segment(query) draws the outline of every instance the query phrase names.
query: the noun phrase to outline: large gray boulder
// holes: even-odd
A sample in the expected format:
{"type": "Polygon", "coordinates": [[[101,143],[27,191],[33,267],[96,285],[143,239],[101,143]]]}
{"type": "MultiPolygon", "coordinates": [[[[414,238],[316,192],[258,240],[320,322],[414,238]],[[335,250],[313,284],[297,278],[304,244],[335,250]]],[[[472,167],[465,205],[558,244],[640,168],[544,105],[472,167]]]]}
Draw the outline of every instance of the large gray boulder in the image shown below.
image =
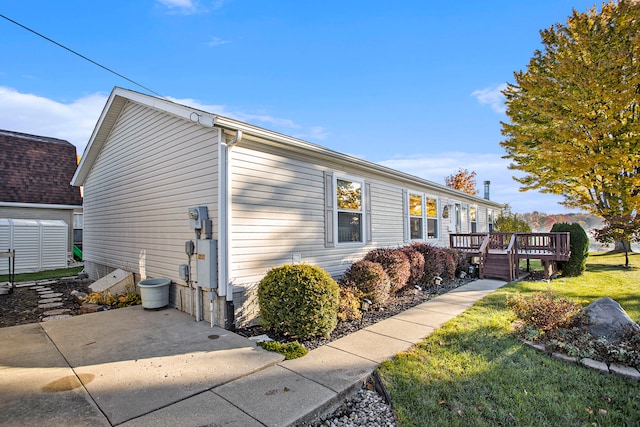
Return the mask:
{"type": "Polygon", "coordinates": [[[604,337],[611,340],[615,340],[621,338],[625,331],[634,331],[640,333],[640,326],[632,320],[618,302],[608,297],[604,297],[593,302],[584,309],[591,324],[590,331],[593,335],[604,337]]]}

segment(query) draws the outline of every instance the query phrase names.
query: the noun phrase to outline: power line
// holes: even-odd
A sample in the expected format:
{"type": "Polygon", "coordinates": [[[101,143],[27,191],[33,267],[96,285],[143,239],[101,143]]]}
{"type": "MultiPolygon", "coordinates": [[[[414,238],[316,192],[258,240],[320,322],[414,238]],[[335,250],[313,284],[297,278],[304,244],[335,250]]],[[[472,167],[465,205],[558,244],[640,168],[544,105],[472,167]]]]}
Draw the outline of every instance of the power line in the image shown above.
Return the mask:
{"type": "Polygon", "coordinates": [[[162,98],[166,98],[164,96],[153,90],[105,66],[77,52],[34,30],[4,15],[0,14],[0,17],[52,43],[68,51],[93,64],[119,77],[128,81],[133,84],[146,90],[149,92],[162,98]]]}

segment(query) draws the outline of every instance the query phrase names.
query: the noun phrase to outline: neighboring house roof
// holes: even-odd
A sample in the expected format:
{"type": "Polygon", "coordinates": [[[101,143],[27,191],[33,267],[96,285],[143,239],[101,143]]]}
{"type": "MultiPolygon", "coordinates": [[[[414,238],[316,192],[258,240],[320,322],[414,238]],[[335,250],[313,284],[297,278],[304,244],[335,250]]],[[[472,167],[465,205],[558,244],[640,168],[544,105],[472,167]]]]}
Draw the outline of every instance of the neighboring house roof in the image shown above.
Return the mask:
{"type": "Polygon", "coordinates": [[[371,162],[335,151],[295,138],[229,118],[173,102],[167,99],[158,98],[115,86],[104,108],[86,148],[72,181],[73,185],[82,186],[100,151],[124,107],[130,101],[153,108],[201,125],[207,127],[217,127],[232,133],[240,130],[244,136],[258,140],[262,143],[282,148],[294,152],[301,153],[310,158],[324,159],[344,165],[361,167],[367,170],[376,172],[381,175],[429,186],[443,193],[448,194],[460,200],[467,200],[472,203],[478,201],[501,208],[502,204],[484,199],[402,172],[371,162]]]}
{"type": "Polygon", "coordinates": [[[55,138],[27,134],[0,129],[0,203],[12,203],[50,205],[83,206],[79,188],[70,184],[77,165],[76,147],[67,141],[55,138]]]}

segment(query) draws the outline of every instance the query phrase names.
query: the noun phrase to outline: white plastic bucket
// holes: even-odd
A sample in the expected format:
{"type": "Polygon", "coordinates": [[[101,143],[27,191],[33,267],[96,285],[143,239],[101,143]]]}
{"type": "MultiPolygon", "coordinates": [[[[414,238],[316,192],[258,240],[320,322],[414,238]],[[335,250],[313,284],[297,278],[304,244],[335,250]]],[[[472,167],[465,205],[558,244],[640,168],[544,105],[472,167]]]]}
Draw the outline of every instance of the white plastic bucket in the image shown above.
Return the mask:
{"type": "Polygon", "coordinates": [[[167,278],[154,278],[150,279],[141,280],[138,284],[140,291],[141,300],[143,308],[148,309],[157,309],[166,307],[169,303],[169,285],[171,284],[171,280],[167,278]]]}

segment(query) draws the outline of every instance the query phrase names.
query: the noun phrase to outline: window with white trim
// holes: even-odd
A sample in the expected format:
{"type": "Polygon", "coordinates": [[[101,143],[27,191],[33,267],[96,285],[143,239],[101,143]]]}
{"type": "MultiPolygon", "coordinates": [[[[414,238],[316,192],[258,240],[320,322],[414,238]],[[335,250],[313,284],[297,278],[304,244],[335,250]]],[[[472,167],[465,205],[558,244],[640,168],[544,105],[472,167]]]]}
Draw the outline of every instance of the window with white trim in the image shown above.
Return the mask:
{"type": "Polygon", "coordinates": [[[423,202],[423,195],[417,194],[409,193],[409,216],[410,238],[413,240],[423,239],[424,231],[423,222],[424,224],[424,218],[423,211],[424,213],[423,202]]]}
{"type": "Polygon", "coordinates": [[[430,197],[426,196],[426,205],[427,227],[427,239],[435,239],[439,238],[439,230],[438,207],[438,198],[430,197]]]}
{"type": "Polygon", "coordinates": [[[469,214],[470,220],[470,225],[471,233],[476,233],[477,231],[477,207],[473,204],[470,208],[469,214]]]}
{"type": "Polygon", "coordinates": [[[338,177],[335,184],[336,194],[336,205],[337,243],[364,243],[364,203],[363,196],[364,182],[350,178],[338,177]]]}

